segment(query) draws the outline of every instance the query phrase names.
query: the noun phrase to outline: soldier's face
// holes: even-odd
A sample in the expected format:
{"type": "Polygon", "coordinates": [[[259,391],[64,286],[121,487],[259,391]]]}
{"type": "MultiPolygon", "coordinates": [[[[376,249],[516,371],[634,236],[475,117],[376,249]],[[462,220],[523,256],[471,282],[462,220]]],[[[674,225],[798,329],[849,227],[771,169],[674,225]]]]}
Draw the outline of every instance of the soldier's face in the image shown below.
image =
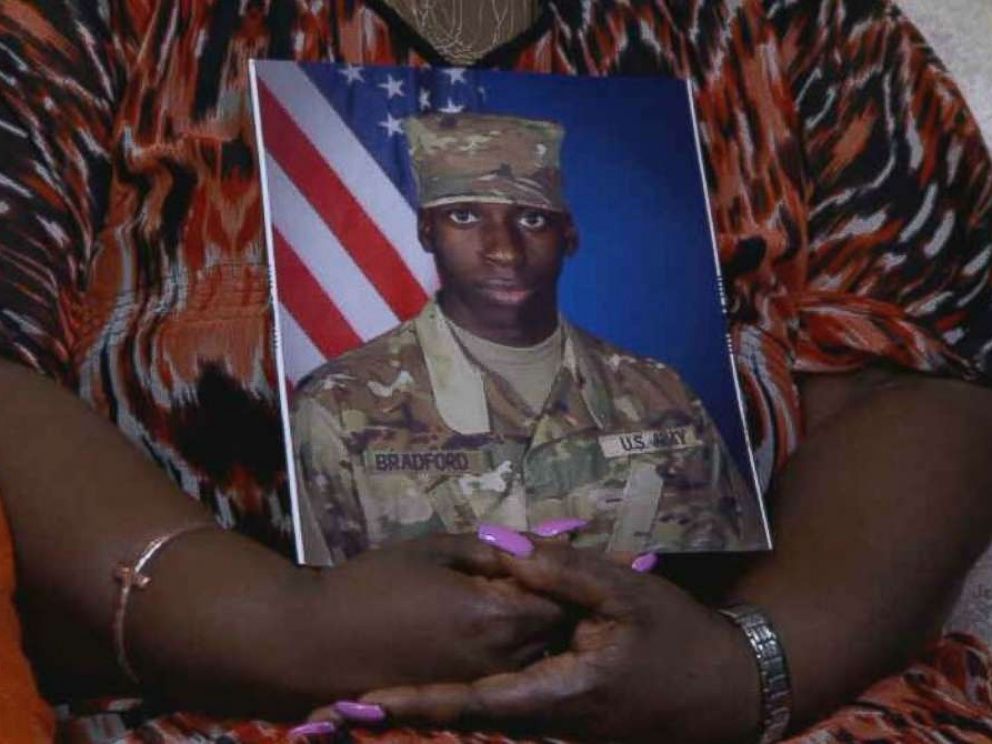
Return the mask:
{"type": "Polygon", "coordinates": [[[551,303],[556,312],[556,288],[564,258],[576,250],[577,242],[572,221],[566,214],[527,206],[470,202],[466,201],[425,209],[420,213],[420,237],[425,249],[434,254],[444,293],[462,304],[481,312],[488,307],[522,307],[536,302],[551,303]]]}

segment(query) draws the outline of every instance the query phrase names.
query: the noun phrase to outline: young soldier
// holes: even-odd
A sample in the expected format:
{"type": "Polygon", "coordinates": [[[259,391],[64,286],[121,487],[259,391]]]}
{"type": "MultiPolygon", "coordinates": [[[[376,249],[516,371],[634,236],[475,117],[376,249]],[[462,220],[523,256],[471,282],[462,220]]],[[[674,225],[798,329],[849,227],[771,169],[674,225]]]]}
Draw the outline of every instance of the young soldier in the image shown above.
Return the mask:
{"type": "Polygon", "coordinates": [[[577,234],[562,192],[559,152],[564,130],[555,123],[503,116],[463,114],[414,117],[405,122],[420,203],[419,232],[423,247],[434,256],[442,289],[415,319],[316,370],[298,392],[293,423],[301,495],[318,520],[333,562],[386,542],[438,531],[465,532],[488,520],[523,531],[549,519],[576,517],[589,521],[576,544],[618,551],[755,549],[765,546],[765,532],[755,494],[742,479],[701,403],[670,368],[657,361],[631,355],[571,325],[558,311],[557,288],[564,260],[577,249],[577,234]]]}

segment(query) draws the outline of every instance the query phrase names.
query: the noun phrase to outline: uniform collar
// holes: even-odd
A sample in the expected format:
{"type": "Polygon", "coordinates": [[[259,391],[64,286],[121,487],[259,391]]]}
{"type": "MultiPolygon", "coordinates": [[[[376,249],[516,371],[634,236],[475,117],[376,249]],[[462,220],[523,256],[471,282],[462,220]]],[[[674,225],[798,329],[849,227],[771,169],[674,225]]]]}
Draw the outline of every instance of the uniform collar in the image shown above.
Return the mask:
{"type": "Polygon", "coordinates": [[[449,428],[461,434],[475,434],[488,433],[491,429],[482,371],[468,359],[455,338],[436,301],[430,300],[414,322],[414,327],[422,349],[438,413],[449,428]]]}
{"type": "MultiPolygon", "coordinates": [[[[491,432],[492,426],[486,394],[484,372],[467,357],[435,300],[430,300],[414,321],[414,328],[422,349],[438,413],[448,427],[461,434],[482,434],[491,432]]],[[[601,429],[607,429],[611,422],[611,405],[603,379],[580,332],[560,316],[564,338],[563,369],[571,375],[592,418],[601,429]]],[[[560,387],[557,379],[551,391],[554,396],[560,387]]]]}

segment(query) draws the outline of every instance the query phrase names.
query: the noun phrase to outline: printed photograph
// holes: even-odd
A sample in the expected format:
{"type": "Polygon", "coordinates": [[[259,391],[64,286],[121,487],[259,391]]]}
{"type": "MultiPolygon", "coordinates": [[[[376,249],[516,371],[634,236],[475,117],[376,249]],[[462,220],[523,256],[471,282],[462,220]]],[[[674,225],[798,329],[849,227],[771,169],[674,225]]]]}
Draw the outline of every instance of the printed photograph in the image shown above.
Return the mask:
{"type": "Polygon", "coordinates": [[[589,523],[573,540],[579,547],[628,553],[746,551],[770,548],[729,348],[691,100],[685,82],[655,78],[565,78],[480,71],[254,62],[253,91],[260,147],[287,456],[299,559],[310,564],[337,563],[374,546],[437,532],[467,532],[491,522],[524,531],[551,519],[578,518],[589,523]]]}

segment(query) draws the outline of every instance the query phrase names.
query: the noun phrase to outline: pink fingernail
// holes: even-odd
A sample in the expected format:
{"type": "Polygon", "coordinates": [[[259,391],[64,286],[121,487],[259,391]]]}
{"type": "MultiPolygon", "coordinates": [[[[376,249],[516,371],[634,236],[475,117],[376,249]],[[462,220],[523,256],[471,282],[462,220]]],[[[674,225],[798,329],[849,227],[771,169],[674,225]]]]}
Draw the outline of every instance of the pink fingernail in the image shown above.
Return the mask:
{"type": "Polygon", "coordinates": [[[646,553],[637,557],[631,564],[631,568],[635,571],[642,573],[646,573],[649,572],[655,568],[658,562],[658,556],[654,553],[646,553]]]}
{"type": "Polygon", "coordinates": [[[560,518],[546,521],[541,523],[532,529],[531,532],[541,537],[549,538],[583,529],[588,525],[588,521],[578,518],[560,518]]]}
{"type": "Polygon", "coordinates": [[[501,525],[490,523],[481,523],[478,529],[477,536],[483,541],[516,557],[527,557],[531,555],[534,549],[533,543],[520,533],[501,525]]]}
{"type": "Polygon", "coordinates": [[[365,704],[352,701],[339,701],[333,704],[334,709],[344,717],[353,721],[365,723],[376,723],[384,721],[386,717],[386,712],[382,707],[374,704],[365,704]]]}
{"type": "Polygon", "coordinates": [[[302,724],[291,729],[287,734],[291,737],[299,736],[333,734],[336,730],[335,726],[332,722],[324,721],[319,722],[313,722],[302,724]]]}

